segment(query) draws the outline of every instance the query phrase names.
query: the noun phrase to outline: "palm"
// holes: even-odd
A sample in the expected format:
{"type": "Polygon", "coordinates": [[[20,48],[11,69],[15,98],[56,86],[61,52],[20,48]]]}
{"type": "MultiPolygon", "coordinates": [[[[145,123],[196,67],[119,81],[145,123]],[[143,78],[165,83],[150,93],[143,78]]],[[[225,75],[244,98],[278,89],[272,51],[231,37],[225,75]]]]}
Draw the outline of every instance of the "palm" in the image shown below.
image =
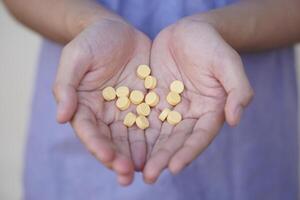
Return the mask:
{"type": "MultiPolygon", "coordinates": [[[[144,171],[146,181],[150,182],[154,182],[163,169],[168,166],[172,172],[176,173],[193,160],[209,145],[224,123],[224,107],[226,102],[227,94],[224,88],[216,76],[223,71],[219,66],[226,55],[234,54],[234,52],[220,37],[217,33],[209,29],[200,27],[193,22],[189,22],[188,27],[186,24],[169,27],[161,32],[155,40],[152,48],[151,57],[151,65],[153,70],[153,74],[158,77],[158,93],[165,97],[169,90],[170,83],[174,80],[181,80],[185,86],[185,90],[182,94],[182,102],[173,108],[182,114],[183,120],[178,125],[174,126],[170,125],[166,122],[162,123],[156,120],[157,116],[151,118],[155,127],[147,133],[148,143],[154,144],[151,154],[144,171]]],[[[166,107],[170,107],[164,99],[157,108],[157,114],[166,107]]]]}
{"type": "Polygon", "coordinates": [[[124,25],[118,22],[108,21],[91,27],[83,32],[67,46],[65,54],[71,51],[74,52],[74,47],[80,50],[81,54],[75,53],[77,61],[80,65],[78,70],[87,67],[87,71],[81,80],[77,88],[78,106],[72,121],[72,124],[77,134],[84,144],[94,155],[94,156],[107,165],[122,173],[131,172],[132,166],[138,170],[142,168],[145,161],[146,149],[145,141],[143,132],[135,128],[128,129],[124,126],[122,121],[127,111],[121,112],[117,109],[114,102],[105,102],[101,94],[102,89],[108,86],[118,87],[120,85],[125,85],[132,89],[138,89],[143,90],[143,82],[137,79],[135,72],[137,66],[142,63],[148,64],[149,60],[150,42],[142,33],[132,29],[128,25],[124,25]],[[110,161],[113,156],[115,158],[113,162],[110,161]]]}

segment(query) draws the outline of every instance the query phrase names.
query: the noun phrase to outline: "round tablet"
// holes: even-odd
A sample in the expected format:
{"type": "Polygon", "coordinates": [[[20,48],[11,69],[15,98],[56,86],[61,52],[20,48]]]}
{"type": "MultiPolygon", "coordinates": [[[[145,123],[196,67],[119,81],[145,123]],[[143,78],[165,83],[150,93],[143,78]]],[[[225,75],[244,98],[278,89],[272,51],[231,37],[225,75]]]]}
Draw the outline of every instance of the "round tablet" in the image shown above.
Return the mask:
{"type": "Polygon", "coordinates": [[[179,123],[182,119],[182,117],[180,113],[176,111],[170,111],[167,117],[167,122],[172,125],[175,125],[179,123]]]}
{"type": "Polygon", "coordinates": [[[168,115],[171,110],[167,108],[165,108],[161,113],[159,116],[159,118],[161,121],[165,121],[165,119],[166,119],[168,115]]]}
{"type": "Polygon", "coordinates": [[[172,92],[169,92],[166,98],[168,103],[173,106],[177,105],[181,100],[181,98],[179,94],[175,92],[171,91],[172,92]]]}
{"type": "Polygon", "coordinates": [[[104,100],[108,101],[111,101],[115,99],[116,97],[116,93],[114,88],[109,86],[110,87],[106,87],[102,92],[102,95],[104,99],[104,100]]]}
{"type": "Polygon", "coordinates": [[[137,117],[136,120],[136,124],[139,128],[144,130],[145,129],[149,127],[149,123],[148,119],[144,116],[141,115],[137,117]]]}
{"type": "Polygon", "coordinates": [[[128,97],[125,96],[123,97],[118,98],[116,102],[116,106],[121,110],[123,111],[124,110],[128,109],[129,105],[130,107],[130,102],[128,98],[128,97]]]}
{"type": "Polygon", "coordinates": [[[183,92],[184,88],[184,84],[180,81],[178,80],[176,80],[172,82],[170,86],[170,90],[179,94],[183,92]]]}
{"type": "Polygon", "coordinates": [[[128,127],[132,127],[134,124],[136,120],[136,115],[134,113],[130,112],[127,114],[126,115],[124,119],[123,124],[128,127]]]}
{"type": "Polygon", "coordinates": [[[129,88],[125,86],[121,86],[117,88],[116,91],[116,95],[119,97],[128,97],[129,95],[129,88]]]}
{"type": "Polygon", "coordinates": [[[145,98],[145,102],[150,106],[153,107],[157,105],[159,101],[159,96],[154,92],[152,91],[148,93],[145,98]]]}
{"type": "Polygon", "coordinates": [[[140,79],[144,79],[148,76],[150,75],[151,71],[150,67],[148,65],[142,64],[144,65],[139,65],[137,71],[137,75],[140,79]]]}
{"type": "Polygon", "coordinates": [[[133,104],[137,104],[136,105],[141,103],[142,102],[144,98],[144,94],[140,91],[136,90],[133,90],[130,95],[130,100],[133,104]]]}
{"type": "Polygon", "coordinates": [[[155,77],[151,76],[147,76],[145,79],[144,83],[144,87],[147,89],[154,89],[156,87],[157,83],[157,79],[155,77]]]}
{"type": "Polygon", "coordinates": [[[139,115],[148,116],[150,114],[151,110],[149,105],[145,103],[143,103],[139,104],[136,108],[136,110],[139,115]]]}

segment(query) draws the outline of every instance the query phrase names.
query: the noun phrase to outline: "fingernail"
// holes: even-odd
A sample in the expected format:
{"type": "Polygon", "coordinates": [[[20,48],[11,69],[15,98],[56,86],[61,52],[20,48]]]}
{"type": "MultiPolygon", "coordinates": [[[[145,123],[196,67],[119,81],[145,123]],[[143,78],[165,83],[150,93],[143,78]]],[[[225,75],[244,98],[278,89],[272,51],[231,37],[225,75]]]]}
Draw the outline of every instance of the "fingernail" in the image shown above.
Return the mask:
{"type": "Polygon", "coordinates": [[[152,184],[151,185],[155,183],[156,182],[156,178],[154,177],[144,177],[144,182],[148,184],[152,184]]]}
{"type": "Polygon", "coordinates": [[[143,178],[145,183],[150,184],[154,184],[157,178],[155,174],[154,173],[150,171],[150,172],[148,171],[144,171],[143,174],[143,178]]]}

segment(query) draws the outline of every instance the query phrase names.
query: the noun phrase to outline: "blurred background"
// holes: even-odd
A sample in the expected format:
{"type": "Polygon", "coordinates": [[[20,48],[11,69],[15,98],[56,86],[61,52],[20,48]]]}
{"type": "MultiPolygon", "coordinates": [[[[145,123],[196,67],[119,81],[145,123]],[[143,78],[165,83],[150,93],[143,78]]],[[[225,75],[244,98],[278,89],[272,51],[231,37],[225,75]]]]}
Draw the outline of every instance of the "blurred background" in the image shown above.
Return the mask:
{"type": "MultiPolygon", "coordinates": [[[[42,40],[40,36],[24,27],[15,21],[8,13],[4,7],[0,0],[0,59],[1,63],[0,70],[0,132],[1,136],[0,143],[0,200],[14,200],[21,199],[22,193],[23,152],[25,147],[27,124],[30,114],[31,97],[33,90],[33,85],[35,78],[36,65],[40,46],[42,40]]],[[[298,77],[300,77],[300,63],[298,59],[298,77]]],[[[300,58],[300,48],[298,45],[297,50],[298,58],[300,58]]]]}
{"type": "Polygon", "coordinates": [[[19,24],[9,15],[1,0],[0,3],[0,59],[1,63],[0,70],[0,132],[1,136],[0,143],[0,200],[14,200],[21,199],[23,156],[24,145],[26,140],[26,135],[27,123],[30,113],[30,106],[37,59],[41,40],[39,36],[19,24]]]}

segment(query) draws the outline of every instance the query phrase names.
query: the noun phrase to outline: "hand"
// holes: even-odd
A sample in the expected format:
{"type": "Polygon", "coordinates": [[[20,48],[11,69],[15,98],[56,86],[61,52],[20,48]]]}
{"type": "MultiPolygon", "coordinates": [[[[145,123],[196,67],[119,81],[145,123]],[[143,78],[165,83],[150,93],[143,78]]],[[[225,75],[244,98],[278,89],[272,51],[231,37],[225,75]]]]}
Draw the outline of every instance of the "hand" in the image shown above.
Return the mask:
{"type": "Polygon", "coordinates": [[[143,34],[122,21],[109,19],[105,19],[94,23],[89,26],[67,45],[63,49],[54,87],[54,94],[58,103],[57,116],[57,120],[62,123],[70,121],[77,135],[89,151],[100,161],[109,168],[112,168],[118,175],[118,180],[120,184],[127,185],[133,180],[134,168],[139,171],[143,168],[146,157],[146,146],[143,131],[136,128],[127,129],[123,124],[124,115],[129,111],[121,112],[116,108],[114,101],[110,102],[104,102],[102,95],[102,89],[108,86],[116,87],[120,85],[125,85],[131,88],[143,90],[143,82],[138,79],[135,74],[136,68],[139,64],[148,64],[150,52],[150,40],[143,34]]]}
{"type": "Polygon", "coordinates": [[[149,183],[154,183],[164,168],[168,167],[171,172],[176,174],[197,157],[212,141],[219,131],[223,124],[225,119],[232,126],[237,125],[241,117],[243,109],[247,106],[253,96],[253,92],[245,74],[241,59],[237,52],[228,45],[214,28],[208,24],[191,19],[184,19],[173,25],[168,27],[160,33],[154,41],[151,52],[151,65],[153,73],[159,80],[158,84],[157,91],[161,97],[165,97],[169,90],[169,86],[172,81],[177,79],[182,81],[185,86],[185,90],[182,94],[182,102],[173,108],[182,114],[184,120],[175,126],[170,125],[166,122],[162,123],[158,120],[159,113],[165,108],[170,106],[162,98],[156,110],[150,117],[150,121],[153,126],[146,131],[147,140],[148,144],[154,144],[151,154],[144,169],[144,180],[149,183]]]}

